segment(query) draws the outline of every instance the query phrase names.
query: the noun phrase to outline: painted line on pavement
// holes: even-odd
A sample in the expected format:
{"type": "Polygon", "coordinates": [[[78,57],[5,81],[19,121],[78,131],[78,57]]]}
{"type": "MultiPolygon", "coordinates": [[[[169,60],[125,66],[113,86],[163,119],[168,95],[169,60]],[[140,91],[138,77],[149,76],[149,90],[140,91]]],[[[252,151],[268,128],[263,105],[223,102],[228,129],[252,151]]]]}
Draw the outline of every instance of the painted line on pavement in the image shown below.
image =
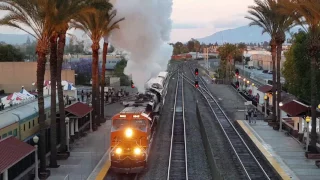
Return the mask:
{"type": "Polygon", "coordinates": [[[103,180],[109,169],[111,165],[111,163],[109,159],[109,155],[111,148],[109,148],[105,153],[101,159],[90,174],[87,180],[103,180]]]}
{"type": "Polygon", "coordinates": [[[291,180],[292,178],[282,167],[275,158],[274,159],[272,153],[267,150],[258,139],[252,130],[251,130],[246,126],[242,120],[237,120],[237,122],[240,126],[250,138],[258,148],[265,157],[269,162],[271,165],[277,172],[283,180],[291,180]]]}

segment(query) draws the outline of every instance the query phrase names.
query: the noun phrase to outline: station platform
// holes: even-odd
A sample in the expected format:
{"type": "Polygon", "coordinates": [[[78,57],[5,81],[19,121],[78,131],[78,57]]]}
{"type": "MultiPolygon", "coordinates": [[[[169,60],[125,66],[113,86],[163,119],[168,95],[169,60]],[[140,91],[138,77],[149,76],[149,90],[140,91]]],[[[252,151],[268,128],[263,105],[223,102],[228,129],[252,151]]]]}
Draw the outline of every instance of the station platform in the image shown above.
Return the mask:
{"type": "Polygon", "coordinates": [[[273,128],[268,125],[268,123],[261,120],[257,120],[256,124],[250,124],[245,120],[236,120],[239,125],[250,138],[265,157],[267,160],[284,180],[294,179],[295,180],[299,179],[304,180],[320,180],[320,170],[315,164],[315,160],[310,160],[305,157],[305,150],[303,149],[303,145],[290,136],[285,135],[285,133],[273,130],[273,128]]]}

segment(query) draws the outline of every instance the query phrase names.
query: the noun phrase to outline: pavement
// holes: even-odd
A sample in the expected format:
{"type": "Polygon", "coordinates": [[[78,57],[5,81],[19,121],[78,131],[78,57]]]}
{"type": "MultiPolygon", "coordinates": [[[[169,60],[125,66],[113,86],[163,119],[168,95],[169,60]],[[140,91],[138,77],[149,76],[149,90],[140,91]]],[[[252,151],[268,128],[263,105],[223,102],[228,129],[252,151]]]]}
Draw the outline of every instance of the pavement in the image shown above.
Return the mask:
{"type": "Polygon", "coordinates": [[[272,127],[268,126],[267,122],[259,121],[255,124],[250,124],[246,121],[239,120],[238,123],[260,150],[262,153],[274,168],[282,177],[282,179],[287,179],[320,180],[320,171],[315,164],[315,160],[307,159],[305,156],[305,151],[300,143],[290,136],[286,136],[284,132],[275,131],[272,127]]]}
{"type": "MultiPolygon", "coordinates": [[[[58,163],[61,166],[58,168],[50,168],[51,174],[48,180],[86,180],[98,163],[102,158],[105,153],[109,148],[109,144],[111,124],[111,120],[108,120],[100,126],[97,131],[90,133],[90,132],[84,137],[75,141],[74,143],[70,145],[70,157],[66,160],[59,160],[58,163]]],[[[119,102],[114,104],[105,106],[105,117],[111,117],[116,113],[122,111],[123,107],[119,102]]]]}

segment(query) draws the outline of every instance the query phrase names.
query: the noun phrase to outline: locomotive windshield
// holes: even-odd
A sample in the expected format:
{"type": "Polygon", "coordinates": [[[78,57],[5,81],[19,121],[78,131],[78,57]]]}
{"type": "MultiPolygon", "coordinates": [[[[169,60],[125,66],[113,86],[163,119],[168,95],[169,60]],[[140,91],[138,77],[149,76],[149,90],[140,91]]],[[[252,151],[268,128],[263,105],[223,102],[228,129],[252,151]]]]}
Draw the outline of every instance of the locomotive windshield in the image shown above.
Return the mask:
{"type": "Polygon", "coordinates": [[[145,120],[141,120],[135,119],[133,120],[132,121],[132,125],[133,127],[142,131],[147,131],[147,124],[145,120]]]}
{"type": "Polygon", "coordinates": [[[120,129],[128,125],[129,125],[129,121],[128,120],[120,119],[116,119],[118,120],[113,120],[113,129],[116,130],[120,129]]]}

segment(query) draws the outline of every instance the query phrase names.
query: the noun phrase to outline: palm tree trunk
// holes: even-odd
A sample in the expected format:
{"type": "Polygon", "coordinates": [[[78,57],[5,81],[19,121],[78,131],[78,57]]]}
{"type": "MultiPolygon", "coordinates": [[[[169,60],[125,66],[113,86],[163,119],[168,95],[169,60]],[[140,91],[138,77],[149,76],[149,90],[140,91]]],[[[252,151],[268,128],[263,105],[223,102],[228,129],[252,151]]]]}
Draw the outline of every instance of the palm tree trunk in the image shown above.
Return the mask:
{"type": "Polygon", "coordinates": [[[277,93],[278,91],[277,96],[277,116],[278,114],[277,119],[277,121],[281,122],[281,118],[279,104],[281,101],[281,81],[280,76],[281,78],[280,74],[281,70],[280,64],[281,60],[282,47],[282,43],[278,43],[277,46],[277,69],[276,67],[277,73],[277,93]]]}
{"type": "Polygon", "coordinates": [[[277,105],[276,96],[276,89],[277,91],[276,82],[276,46],[275,42],[272,41],[270,44],[271,46],[272,63],[273,65],[272,72],[273,70],[273,83],[272,87],[273,85],[272,92],[272,121],[275,122],[276,122],[276,103],[277,105]]]}
{"type": "Polygon", "coordinates": [[[50,165],[48,165],[52,168],[58,167],[57,160],[57,147],[56,149],[57,143],[57,137],[56,133],[57,129],[56,124],[56,86],[57,66],[57,37],[58,36],[54,35],[50,38],[50,70],[51,90],[51,114],[50,121],[51,119],[50,136],[50,147],[51,151],[50,158],[50,165]]]}
{"type": "Polygon", "coordinates": [[[99,67],[100,63],[99,62],[99,55],[98,53],[98,58],[97,73],[96,71],[97,75],[97,79],[96,83],[97,81],[96,88],[96,94],[97,100],[96,100],[97,116],[97,125],[100,126],[101,124],[100,125],[101,121],[101,116],[100,101],[100,91],[101,93],[100,88],[101,80],[100,76],[99,67]]]}
{"type": "Polygon", "coordinates": [[[92,47],[92,101],[93,113],[94,125],[94,129],[96,129],[98,124],[98,109],[96,100],[97,101],[98,101],[97,97],[97,93],[98,85],[97,87],[98,81],[98,62],[99,58],[98,54],[99,46],[99,42],[93,42],[92,47]]]}
{"type": "Polygon", "coordinates": [[[43,92],[44,86],[44,78],[45,72],[46,56],[45,43],[40,41],[46,41],[44,40],[39,40],[37,47],[38,60],[37,61],[37,81],[38,99],[39,119],[40,130],[39,147],[40,168],[40,172],[45,172],[46,170],[46,139],[45,135],[46,129],[45,121],[44,100],[44,96],[43,92]]]}
{"type": "Polygon", "coordinates": [[[63,58],[64,50],[66,39],[66,32],[61,32],[63,33],[59,34],[58,48],[57,53],[57,74],[56,78],[57,82],[58,94],[60,121],[60,152],[63,153],[67,151],[66,138],[66,130],[65,115],[65,111],[63,95],[63,88],[61,83],[62,79],[61,77],[63,58]]]}
{"type": "Polygon", "coordinates": [[[103,122],[105,121],[104,112],[104,96],[105,98],[104,94],[105,93],[104,91],[104,87],[106,83],[105,82],[105,76],[106,70],[105,66],[106,66],[107,55],[108,43],[104,42],[103,49],[102,67],[101,78],[101,103],[100,101],[101,109],[100,107],[101,111],[101,117],[103,118],[103,122]]]}
{"type": "Polygon", "coordinates": [[[311,139],[310,146],[313,147],[311,151],[316,151],[317,147],[316,145],[317,141],[317,137],[316,128],[317,124],[316,121],[316,117],[317,99],[317,83],[316,76],[317,66],[316,61],[317,63],[316,56],[317,53],[313,53],[311,57],[311,115],[312,119],[311,121],[312,125],[311,136],[310,135],[311,139]]]}

